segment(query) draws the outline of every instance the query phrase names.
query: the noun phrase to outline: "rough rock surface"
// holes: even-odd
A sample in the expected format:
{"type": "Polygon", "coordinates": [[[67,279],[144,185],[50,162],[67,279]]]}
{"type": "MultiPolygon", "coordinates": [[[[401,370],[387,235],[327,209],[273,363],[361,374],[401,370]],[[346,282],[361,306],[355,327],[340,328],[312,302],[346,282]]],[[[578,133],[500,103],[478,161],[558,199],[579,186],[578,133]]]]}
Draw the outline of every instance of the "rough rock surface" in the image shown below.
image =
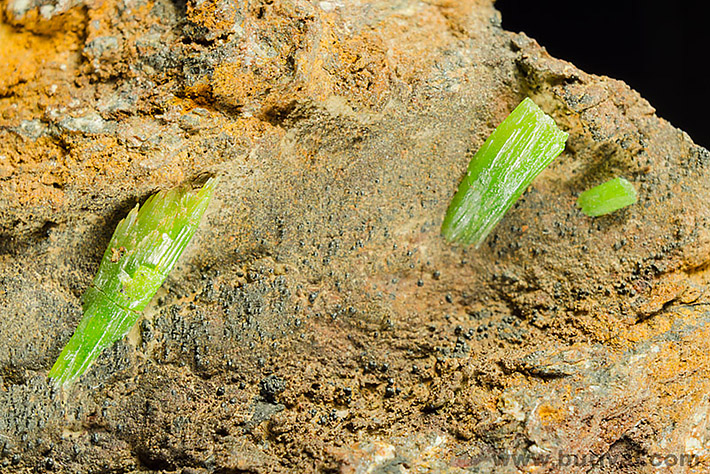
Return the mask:
{"type": "Polygon", "coordinates": [[[532,38],[503,30],[491,1],[140,0],[1,0],[0,45],[0,471],[5,472],[129,473],[134,472],[230,473],[301,472],[535,472],[707,472],[710,443],[710,292],[710,154],[654,113],[654,108],[621,81],[587,74],[549,55],[532,38]],[[81,317],[80,296],[91,280],[115,225],[128,209],[157,190],[209,175],[222,176],[215,199],[189,249],[133,332],[107,352],[77,384],[60,392],[49,385],[45,375],[81,317]],[[526,96],[530,96],[570,134],[567,149],[532,185],[478,251],[447,245],[438,234],[441,219],[469,159],[490,132],[526,96]],[[621,174],[638,187],[638,204],[596,220],[584,216],[573,204],[581,191],[621,174]]]}

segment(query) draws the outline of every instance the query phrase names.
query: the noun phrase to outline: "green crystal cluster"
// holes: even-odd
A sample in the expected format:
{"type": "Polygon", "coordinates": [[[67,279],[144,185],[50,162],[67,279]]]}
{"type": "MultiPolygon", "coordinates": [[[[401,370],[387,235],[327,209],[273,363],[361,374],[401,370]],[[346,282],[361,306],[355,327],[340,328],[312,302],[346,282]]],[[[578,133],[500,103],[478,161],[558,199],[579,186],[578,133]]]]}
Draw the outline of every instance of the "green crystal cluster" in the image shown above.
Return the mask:
{"type": "Polygon", "coordinates": [[[162,284],[194,234],[212,196],[217,181],[212,177],[199,191],[183,187],[160,192],[152,196],[141,206],[136,206],[118,225],[101,262],[99,270],[92,284],[83,295],[83,316],[76,330],[50,371],[49,376],[59,385],[70,383],[84,373],[101,352],[126,335],[162,284]]]}

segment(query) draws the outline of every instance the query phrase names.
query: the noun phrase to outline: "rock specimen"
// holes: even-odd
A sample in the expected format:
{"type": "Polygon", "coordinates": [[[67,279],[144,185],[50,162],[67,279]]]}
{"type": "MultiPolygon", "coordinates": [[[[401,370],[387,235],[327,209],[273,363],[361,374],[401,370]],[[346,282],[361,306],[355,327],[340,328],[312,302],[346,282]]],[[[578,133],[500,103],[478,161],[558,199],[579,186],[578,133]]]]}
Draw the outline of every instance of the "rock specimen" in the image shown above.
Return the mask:
{"type": "Polygon", "coordinates": [[[710,154],[656,114],[647,102],[620,81],[587,74],[549,55],[533,39],[503,30],[491,1],[396,2],[187,0],[2,0],[0,30],[0,469],[4,472],[280,472],[429,470],[455,472],[515,472],[513,464],[539,465],[539,472],[653,472],[661,464],[680,472],[707,471],[710,350],[708,299],[710,240],[710,154]],[[132,333],[105,352],[70,390],[54,391],[46,374],[81,317],[80,297],[90,283],[117,222],[153,192],[207,176],[222,178],[199,232],[132,333]],[[565,151],[539,175],[478,250],[448,246],[439,233],[445,210],[474,151],[524,97],[531,97],[569,136],[565,151]],[[581,191],[622,175],[638,190],[639,202],[623,211],[590,220],[574,204],[581,191]]]}

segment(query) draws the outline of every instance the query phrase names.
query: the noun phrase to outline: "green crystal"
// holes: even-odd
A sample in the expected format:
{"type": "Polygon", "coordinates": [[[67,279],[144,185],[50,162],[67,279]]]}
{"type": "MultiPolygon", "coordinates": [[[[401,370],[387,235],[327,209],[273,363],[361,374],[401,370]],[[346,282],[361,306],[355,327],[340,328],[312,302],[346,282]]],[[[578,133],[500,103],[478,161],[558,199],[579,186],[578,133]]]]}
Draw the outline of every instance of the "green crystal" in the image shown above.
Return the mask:
{"type": "Polygon", "coordinates": [[[136,206],[117,226],[92,284],[83,295],[83,316],[74,334],[64,348],[48,375],[59,385],[70,383],[84,373],[100,353],[128,333],[172,269],[194,234],[212,196],[217,179],[211,179],[199,191],[183,187],[160,192],[152,196],[141,206],[136,206]]]}
{"type": "Polygon", "coordinates": [[[619,177],[610,180],[600,185],[585,191],[578,196],[577,205],[580,206],[583,213],[589,216],[594,217],[608,214],[637,202],[637,194],[635,189],[631,183],[623,178],[619,177]]]}
{"type": "Polygon", "coordinates": [[[559,129],[552,118],[548,116],[530,99],[526,97],[491,134],[471,160],[466,174],[450,204],[442,225],[442,234],[449,241],[478,247],[513,204],[522,194],[536,176],[556,157],[563,151],[568,134],[559,129]]]}

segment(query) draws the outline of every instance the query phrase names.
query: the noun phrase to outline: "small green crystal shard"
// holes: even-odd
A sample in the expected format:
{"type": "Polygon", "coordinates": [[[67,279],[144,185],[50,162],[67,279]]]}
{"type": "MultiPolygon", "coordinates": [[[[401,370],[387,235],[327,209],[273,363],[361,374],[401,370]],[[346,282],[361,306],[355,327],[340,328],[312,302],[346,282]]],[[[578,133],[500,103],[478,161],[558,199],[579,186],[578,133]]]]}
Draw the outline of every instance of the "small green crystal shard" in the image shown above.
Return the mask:
{"type": "Polygon", "coordinates": [[[64,385],[73,381],[83,374],[100,353],[127,334],[170,272],[195,232],[212,196],[217,180],[212,178],[198,191],[182,187],[160,192],[152,196],[141,206],[136,206],[117,226],[92,284],[83,295],[83,316],[75,332],[66,345],[49,373],[49,377],[58,385],[64,385]]]}
{"type": "Polygon", "coordinates": [[[478,247],[537,175],[556,157],[563,151],[568,134],[558,129],[553,119],[545,114],[531,99],[525,98],[492,133],[471,160],[466,174],[448,208],[442,227],[442,234],[449,241],[478,247]]]}
{"type": "Polygon", "coordinates": [[[577,205],[581,207],[582,212],[588,216],[594,217],[608,214],[637,202],[637,194],[635,189],[631,183],[623,178],[619,177],[610,180],[600,185],[585,191],[578,196],[577,205]]]}

